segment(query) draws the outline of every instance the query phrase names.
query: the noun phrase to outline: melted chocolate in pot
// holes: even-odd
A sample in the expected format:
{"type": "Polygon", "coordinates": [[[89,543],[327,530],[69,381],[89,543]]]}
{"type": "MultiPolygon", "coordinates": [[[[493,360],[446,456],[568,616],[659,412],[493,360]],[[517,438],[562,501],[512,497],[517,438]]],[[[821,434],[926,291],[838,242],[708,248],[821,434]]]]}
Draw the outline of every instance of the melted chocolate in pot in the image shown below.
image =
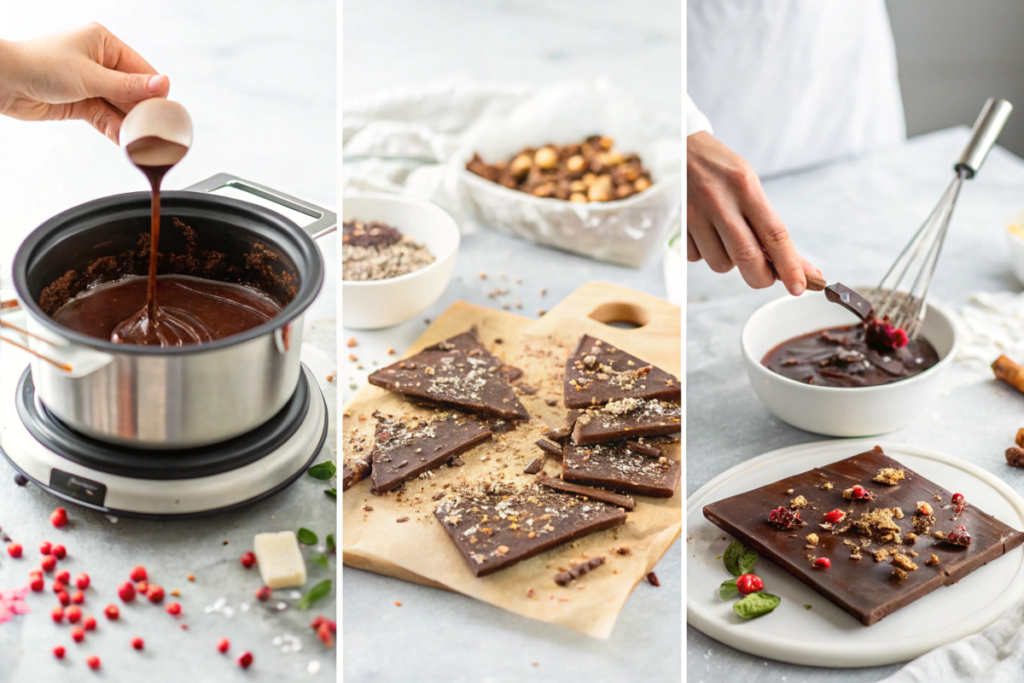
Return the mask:
{"type": "Polygon", "coordinates": [[[939,360],[936,350],[924,339],[913,339],[900,349],[875,349],[865,342],[865,324],[826,329],[789,339],[767,353],[762,361],[763,365],[774,372],[797,381],[821,386],[844,387],[862,387],[886,384],[914,376],[934,366],[939,360]]]}
{"type": "Polygon", "coordinates": [[[72,299],[52,316],[61,325],[84,334],[117,342],[140,344],[139,339],[145,339],[148,345],[175,346],[213,341],[239,333],[257,326],[276,316],[282,309],[278,303],[259,291],[241,285],[181,275],[161,275],[156,280],[156,294],[160,302],[158,325],[152,326],[147,304],[149,289],[148,277],[132,276],[93,287],[72,299]]]}

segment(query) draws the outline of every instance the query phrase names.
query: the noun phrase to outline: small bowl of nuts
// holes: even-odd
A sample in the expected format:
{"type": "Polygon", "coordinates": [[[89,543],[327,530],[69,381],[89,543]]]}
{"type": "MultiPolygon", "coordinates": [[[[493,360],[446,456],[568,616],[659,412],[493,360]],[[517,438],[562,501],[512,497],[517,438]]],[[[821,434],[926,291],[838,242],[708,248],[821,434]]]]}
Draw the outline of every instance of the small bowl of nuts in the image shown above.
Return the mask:
{"type": "Polygon", "coordinates": [[[552,90],[525,104],[484,120],[463,138],[451,161],[458,167],[461,182],[481,223],[500,232],[606,262],[638,267],[662,249],[667,232],[682,214],[681,149],[677,131],[660,130],[647,112],[616,92],[579,85],[552,90]]]}
{"type": "Polygon", "coordinates": [[[440,298],[449,283],[459,249],[460,232],[455,220],[445,211],[430,202],[405,196],[380,193],[347,194],[343,200],[342,268],[343,282],[343,320],[345,327],[356,329],[376,329],[394,326],[418,316],[440,298]]]}

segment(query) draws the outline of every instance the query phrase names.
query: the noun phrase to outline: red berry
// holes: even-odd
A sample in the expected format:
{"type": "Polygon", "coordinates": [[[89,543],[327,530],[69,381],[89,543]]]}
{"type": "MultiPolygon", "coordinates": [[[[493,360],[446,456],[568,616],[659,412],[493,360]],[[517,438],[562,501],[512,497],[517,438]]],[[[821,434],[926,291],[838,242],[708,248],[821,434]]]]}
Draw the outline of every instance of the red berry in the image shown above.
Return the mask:
{"type": "Polygon", "coordinates": [[[845,517],[846,513],[838,509],[836,509],[825,514],[826,521],[833,524],[836,524],[842,521],[845,517]]]}
{"type": "Polygon", "coordinates": [[[7,552],[11,557],[16,559],[22,557],[23,549],[21,545],[17,543],[10,543],[7,547],[7,552]]]}
{"type": "Polygon", "coordinates": [[[110,604],[104,610],[106,617],[110,620],[118,620],[119,616],[119,609],[116,605],[110,604]]]}
{"type": "Polygon", "coordinates": [[[91,616],[86,616],[83,621],[83,626],[86,631],[92,631],[96,629],[97,625],[96,619],[91,616]]]}
{"type": "Polygon", "coordinates": [[[53,652],[54,656],[58,659],[63,659],[65,655],[65,648],[59,645],[53,648],[53,652]]]}
{"type": "Polygon", "coordinates": [[[66,585],[70,583],[70,572],[66,570],[61,570],[55,574],[55,579],[60,582],[66,585]]]}
{"type": "Polygon", "coordinates": [[[66,591],[63,590],[57,593],[57,597],[60,602],[63,606],[68,606],[70,603],[70,598],[66,591]]]}
{"type": "Polygon", "coordinates": [[[872,496],[871,491],[859,485],[852,486],[851,494],[852,500],[863,500],[870,499],[872,496]]]}
{"type": "Polygon", "coordinates": [[[40,544],[39,548],[41,555],[47,555],[51,554],[52,549],[52,545],[49,541],[45,541],[40,544]]]}
{"type": "Polygon", "coordinates": [[[90,577],[85,573],[80,573],[75,576],[75,585],[80,589],[84,590],[88,588],[91,582],[90,577]]]}
{"type": "Polygon", "coordinates": [[[781,506],[769,512],[769,522],[781,529],[788,529],[801,526],[802,522],[799,511],[795,512],[783,506],[781,506]]]}
{"type": "Polygon", "coordinates": [[[247,569],[251,568],[256,565],[256,558],[253,552],[246,552],[241,555],[240,561],[242,565],[247,569]]]}
{"type": "Polygon", "coordinates": [[[51,615],[54,622],[59,623],[63,621],[64,616],[64,612],[63,607],[57,606],[51,611],[51,615]]]}
{"type": "Polygon", "coordinates": [[[55,580],[52,585],[52,591],[55,593],[59,593],[66,590],[67,586],[62,582],[58,580],[55,580]]]}
{"type": "Polygon", "coordinates": [[[334,638],[327,623],[322,623],[317,630],[317,635],[326,648],[332,648],[334,645],[334,638]]]}
{"type": "Polygon", "coordinates": [[[964,525],[957,525],[952,531],[948,533],[945,539],[947,543],[965,547],[971,545],[971,537],[964,525]]]}
{"type": "Polygon", "coordinates": [[[144,650],[144,642],[142,638],[137,636],[131,639],[131,643],[133,648],[137,650],[144,650]]]}
{"type": "Polygon", "coordinates": [[[959,493],[954,493],[952,497],[952,502],[954,506],[954,511],[957,516],[962,513],[964,509],[966,504],[965,499],[963,495],[959,493]]]}
{"type": "Polygon", "coordinates": [[[179,615],[181,612],[181,607],[180,603],[174,602],[170,602],[165,608],[168,613],[175,616],[179,615]]]}
{"type": "Polygon", "coordinates": [[[815,560],[814,565],[817,568],[822,568],[826,569],[831,567],[831,563],[829,558],[819,558],[815,560]]]}
{"type": "Polygon", "coordinates": [[[41,576],[33,576],[29,584],[32,591],[37,592],[42,592],[45,586],[45,583],[41,576]]]}
{"type": "Polygon", "coordinates": [[[54,555],[47,555],[42,559],[41,564],[41,568],[46,572],[51,572],[55,568],[57,560],[54,555]]]}
{"type": "Polygon", "coordinates": [[[63,560],[66,556],[66,550],[64,546],[60,545],[55,545],[52,549],[52,554],[55,558],[59,560],[63,560]]]}
{"type": "Polygon", "coordinates": [[[246,669],[252,664],[253,660],[253,656],[250,652],[246,652],[238,658],[238,664],[241,668],[246,669]]]}
{"type": "Polygon", "coordinates": [[[143,581],[148,578],[146,568],[142,565],[133,567],[130,573],[130,578],[134,581],[143,581]]]}
{"type": "Polygon", "coordinates": [[[86,658],[86,662],[89,667],[94,670],[98,670],[101,666],[101,662],[99,656],[91,655],[86,658]]]}
{"type": "Polygon", "coordinates": [[[272,591],[268,586],[263,586],[255,591],[255,596],[258,600],[263,601],[267,601],[271,597],[272,591]]]}
{"type": "Polygon", "coordinates": [[[75,590],[70,596],[71,602],[75,604],[81,604],[84,602],[85,598],[83,591],[79,590],[75,590]]]}
{"type": "Polygon", "coordinates": [[[67,511],[63,508],[58,508],[52,512],[50,516],[50,521],[53,526],[58,528],[65,526],[68,520],[67,511]]]}
{"type": "Polygon", "coordinates": [[[135,587],[133,585],[130,581],[125,581],[118,585],[118,596],[125,602],[130,602],[134,600],[136,595],[135,587]]]}
{"type": "Polygon", "coordinates": [[[740,594],[745,595],[762,590],[764,587],[763,581],[755,575],[751,574],[744,574],[737,578],[736,584],[740,594]]]}
{"type": "Polygon", "coordinates": [[[954,493],[952,496],[952,504],[957,505],[963,503],[965,500],[963,495],[959,493],[954,493]]]}
{"type": "Polygon", "coordinates": [[[82,614],[80,608],[76,606],[69,606],[65,611],[65,615],[70,623],[77,623],[81,618],[82,614]]]}
{"type": "Polygon", "coordinates": [[[146,581],[140,581],[135,584],[135,589],[138,593],[143,594],[147,592],[149,585],[146,581]]]}
{"type": "Polygon", "coordinates": [[[151,603],[159,603],[163,601],[164,597],[164,592],[163,588],[157,585],[150,585],[145,593],[151,603]]]}
{"type": "Polygon", "coordinates": [[[325,621],[325,617],[321,616],[317,616],[310,622],[310,627],[315,630],[325,621]]]}
{"type": "Polygon", "coordinates": [[[230,647],[230,643],[227,638],[223,638],[218,641],[217,646],[217,650],[222,653],[226,653],[230,647]]]}
{"type": "Polygon", "coordinates": [[[71,636],[74,641],[79,643],[83,641],[85,637],[85,632],[84,628],[75,626],[77,627],[72,628],[70,632],[71,636]]]}

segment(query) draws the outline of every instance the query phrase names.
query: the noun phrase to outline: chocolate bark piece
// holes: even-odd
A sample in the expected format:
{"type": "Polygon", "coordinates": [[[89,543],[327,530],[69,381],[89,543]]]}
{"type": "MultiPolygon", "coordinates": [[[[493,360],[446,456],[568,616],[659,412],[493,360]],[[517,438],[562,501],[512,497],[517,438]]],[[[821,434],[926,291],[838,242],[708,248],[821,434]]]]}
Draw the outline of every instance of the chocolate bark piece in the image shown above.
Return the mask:
{"type": "Polygon", "coordinates": [[[680,405],[655,399],[650,400],[627,398],[581,411],[574,424],[571,442],[576,445],[582,445],[649,436],[673,434],[680,431],[682,418],[680,405]]]}
{"type": "Polygon", "coordinates": [[[606,342],[584,334],[567,360],[564,379],[564,403],[567,408],[583,408],[626,398],[681,400],[681,387],[678,378],[606,342]]]}
{"type": "Polygon", "coordinates": [[[368,379],[371,384],[416,399],[451,408],[513,420],[529,420],[530,416],[517,397],[509,379],[514,372],[521,374],[518,369],[505,365],[482,346],[473,332],[466,332],[439,343],[371,374],[368,379]]]}
{"type": "Polygon", "coordinates": [[[876,449],[772,483],[763,487],[710,504],[703,509],[706,518],[799,579],[867,626],[945,585],[952,585],[977,569],[1024,543],[1024,535],[980,510],[972,501],[958,516],[952,503],[953,494],[876,449]],[[790,504],[799,496],[804,497],[808,506],[799,510],[807,525],[799,530],[780,530],[767,523],[769,509],[790,504]],[[906,477],[892,486],[873,486],[871,500],[844,501],[842,492],[856,485],[866,486],[884,468],[902,469],[906,477]],[[971,546],[963,547],[943,543],[934,533],[946,534],[963,524],[972,536],[971,546]],[[917,569],[906,570],[913,549],[921,560],[935,554],[938,564],[912,560],[917,569]],[[831,526],[824,515],[835,509],[847,513],[844,519],[831,526]],[[914,514],[919,501],[930,502],[934,515],[914,514]],[[813,558],[829,557],[832,567],[823,570],[813,567],[813,558]],[[816,533],[817,541],[808,548],[807,532],[816,533]]]}
{"type": "Polygon", "coordinates": [[[536,479],[538,484],[555,490],[587,498],[632,511],[635,507],[635,502],[632,498],[599,488],[579,485],[555,478],[541,476],[536,479]]]}
{"type": "Polygon", "coordinates": [[[554,582],[559,585],[564,586],[588,573],[592,570],[604,564],[604,557],[596,557],[589,560],[572,566],[569,570],[556,574],[554,578],[554,582]]]}
{"type": "Polygon", "coordinates": [[[568,445],[563,452],[562,478],[567,481],[655,497],[672,497],[679,483],[681,474],[680,463],[664,455],[652,456],[638,450],[639,443],[629,440],[614,442],[589,445],[568,445]]]}
{"type": "Polygon", "coordinates": [[[439,503],[434,514],[477,577],[489,575],[546,551],[590,534],[624,524],[627,513],[598,501],[582,501],[578,497],[535,485],[519,488],[506,486],[464,488],[449,492],[439,503]]]}
{"type": "Polygon", "coordinates": [[[572,424],[568,424],[555,429],[549,429],[545,434],[545,438],[558,443],[561,443],[570,438],[572,431],[572,424]]]}
{"type": "Polygon", "coordinates": [[[825,287],[824,292],[828,301],[839,304],[859,317],[862,321],[871,318],[873,311],[873,307],[871,303],[852,289],[840,283],[825,287]]]}
{"type": "Polygon", "coordinates": [[[352,486],[361,481],[371,472],[372,464],[369,454],[359,457],[354,457],[346,459],[343,463],[342,474],[342,484],[343,492],[351,488],[352,486]]]}
{"type": "Polygon", "coordinates": [[[534,443],[545,453],[553,457],[561,458],[563,450],[562,446],[546,438],[541,438],[534,443]]]}
{"type": "Polygon", "coordinates": [[[543,468],[546,458],[547,457],[542,455],[531,460],[526,466],[523,471],[526,474],[534,475],[540,472],[543,468]]]}
{"type": "Polygon", "coordinates": [[[428,470],[435,468],[491,437],[492,433],[487,427],[475,419],[452,412],[439,412],[427,418],[400,419],[378,412],[373,413],[377,420],[372,460],[373,493],[385,493],[428,470]]]}

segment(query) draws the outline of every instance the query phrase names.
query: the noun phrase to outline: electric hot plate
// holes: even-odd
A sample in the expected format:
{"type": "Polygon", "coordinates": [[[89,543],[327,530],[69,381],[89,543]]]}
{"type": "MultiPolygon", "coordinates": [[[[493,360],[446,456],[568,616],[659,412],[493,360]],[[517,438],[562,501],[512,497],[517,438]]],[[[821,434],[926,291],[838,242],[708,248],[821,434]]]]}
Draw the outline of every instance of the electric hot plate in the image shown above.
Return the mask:
{"type": "Polygon", "coordinates": [[[250,504],[279,492],[295,481],[314,460],[325,443],[328,427],[326,403],[309,369],[305,365],[293,397],[271,420],[248,433],[221,443],[197,448],[174,450],[142,450],[104,443],[73,430],[51,414],[36,396],[29,367],[23,371],[14,394],[0,398],[4,405],[0,414],[17,414],[19,419],[7,423],[0,439],[0,452],[17,470],[45,490],[72,503],[117,516],[149,518],[201,516],[250,504]]]}

